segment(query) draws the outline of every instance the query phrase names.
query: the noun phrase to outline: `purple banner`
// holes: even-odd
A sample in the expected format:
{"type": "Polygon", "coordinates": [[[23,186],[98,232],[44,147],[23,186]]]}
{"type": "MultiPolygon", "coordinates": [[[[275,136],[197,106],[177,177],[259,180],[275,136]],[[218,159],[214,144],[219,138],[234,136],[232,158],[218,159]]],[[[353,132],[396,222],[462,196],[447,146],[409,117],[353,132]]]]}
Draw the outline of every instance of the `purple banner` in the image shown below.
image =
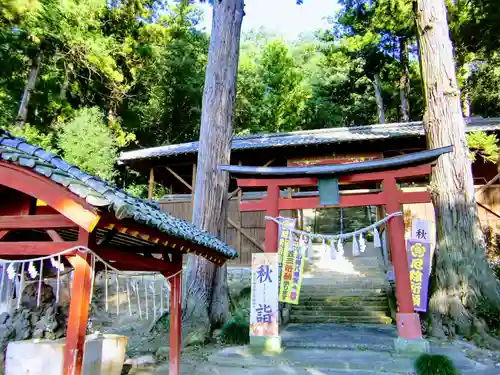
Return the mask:
{"type": "Polygon", "coordinates": [[[407,242],[410,281],[411,285],[412,298],[414,306],[414,310],[420,312],[427,312],[428,291],[430,272],[430,268],[431,246],[429,242],[416,239],[409,239],[407,242]]]}

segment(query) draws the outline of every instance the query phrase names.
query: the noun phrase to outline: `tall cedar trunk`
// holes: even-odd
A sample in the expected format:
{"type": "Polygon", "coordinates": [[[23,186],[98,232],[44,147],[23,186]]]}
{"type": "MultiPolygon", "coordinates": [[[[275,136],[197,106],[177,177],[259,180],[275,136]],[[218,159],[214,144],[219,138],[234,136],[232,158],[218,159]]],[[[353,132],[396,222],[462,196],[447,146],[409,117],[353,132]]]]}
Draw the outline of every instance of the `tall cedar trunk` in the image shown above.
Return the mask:
{"type": "Polygon", "coordinates": [[[375,95],[377,107],[379,121],[380,125],[385,123],[385,113],[382,92],[381,82],[379,73],[375,73],[374,77],[374,81],[375,95]]]}
{"type": "Polygon", "coordinates": [[[465,126],[461,108],[460,98],[444,0],[415,0],[415,7],[420,45],[420,50],[426,106],[424,122],[429,148],[453,145],[453,152],[440,157],[431,177],[433,201],[436,211],[438,242],[432,284],[430,307],[432,326],[431,332],[435,335],[441,336],[447,333],[452,335],[456,333],[470,334],[472,328],[480,329],[481,325],[474,315],[475,304],[479,298],[485,298],[496,306],[500,306],[497,282],[487,263],[484,250],[484,245],[477,214],[472,173],[465,133],[465,126]]]}
{"type": "MultiPolygon", "coordinates": [[[[193,209],[193,224],[223,239],[225,234],[227,216],[226,212],[228,183],[228,175],[218,170],[218,165],[230,163],[230,158],[235,98],[240,36],[244,5],[243,0],[218,0],[214,2],[213,21],[204,89],[197,170],[193,209]]],[[[187,271],[187,297],[185,301],[185,322],[189,324],[189,320],[208,333],[209,328],[213,329],[225,322],[229,316],[229,304],[226,267],[218,268],[204,259],[190,256],[187,271]]]]}
{"type": "Polygon", "coordinates": [[[402,118],[403,122],[408,122],[410,119],[410,115],[409,102],[408,97],[410,89],[409,64],[408,39],[403,37],[404,38],[400,38],[400,56],[401,70],[402,72],[400,80],[400,92],[401,108],[402,118]]]}
{"type": "Polygon", "coordinates": [[[43,53],[39,52],[32,62],[30,73],[28,79],[20,104],[16,121],[16,125],[22,127],[26,123],[28,111],[28,107],[30,99],[31,94],[36,84],[37,79],[41,64],[42,54],[43,53]]]}

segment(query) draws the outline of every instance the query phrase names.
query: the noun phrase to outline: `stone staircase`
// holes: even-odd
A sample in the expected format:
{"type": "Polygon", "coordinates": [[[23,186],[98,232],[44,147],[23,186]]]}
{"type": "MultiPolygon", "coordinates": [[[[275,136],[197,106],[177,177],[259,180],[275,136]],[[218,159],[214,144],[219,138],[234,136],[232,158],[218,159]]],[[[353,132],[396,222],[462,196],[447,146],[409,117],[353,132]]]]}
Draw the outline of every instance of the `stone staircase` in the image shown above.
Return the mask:
{"type": "Polygon", "coordinates": [[[348,247],[346,251],[346,257],[340,260],[330,260],[328,255],[320,248],[315,250],[315,255],[312,262],[306,261],[305,273],[298,305],[290,305],[290,323],[345,323],[388,324],[392,323],[386,291],[388,285],[385,274],[381,266],[381,257],[377,255],[378,249],[370,248],[366,253],[359,257],[349,257],[348,247]]]}

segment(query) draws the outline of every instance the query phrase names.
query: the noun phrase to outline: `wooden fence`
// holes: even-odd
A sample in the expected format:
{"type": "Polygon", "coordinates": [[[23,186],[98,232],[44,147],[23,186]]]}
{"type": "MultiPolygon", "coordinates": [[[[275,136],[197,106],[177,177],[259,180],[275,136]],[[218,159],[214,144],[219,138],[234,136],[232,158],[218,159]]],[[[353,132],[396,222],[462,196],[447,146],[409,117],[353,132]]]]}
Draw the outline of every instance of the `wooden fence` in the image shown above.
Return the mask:
{"type": "MultiPolygon", "coordinates": [[[[225,241],[237,251],[240,257],[229,262],[229,266],[250,266],[252,253],[263,251],[265,228],[265,212],[239,212],[239,198],[234,198],[229,201],[228,214],[228,220],[225,241]]],[[[478,211],[480,220],[483,226],[488,226],[494,231],[500,231],[500,185],[490,185],[488,186],[476,186],[476,197],[478,204],[478,211]]],[[[405,228],[407,236],[411,230],[412,219],[427,219],[434,225],[434,212],[432,203],[422,204],[404,205],[405,228]]],[[[189,195],[189,198],[160,201],[161,209],[166,212],[190,222],[192,217],[192,204],[189,195]]],[[[280,213],[284,216],[293,217],[295,213],[289,211],[280,213]]],[[[431,241],[435,244],[435,233],[431,233],[431,241]]]]}

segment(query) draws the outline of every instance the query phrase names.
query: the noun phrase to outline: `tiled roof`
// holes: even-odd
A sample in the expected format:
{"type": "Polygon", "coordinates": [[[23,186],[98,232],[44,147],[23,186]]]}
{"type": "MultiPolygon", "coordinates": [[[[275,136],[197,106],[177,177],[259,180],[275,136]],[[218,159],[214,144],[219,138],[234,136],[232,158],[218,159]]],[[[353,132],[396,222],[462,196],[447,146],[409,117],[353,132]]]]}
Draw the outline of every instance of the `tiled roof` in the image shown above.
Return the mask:
{"type": "MultiPolygon", "coordinates": [[[[246,136],[233,137],[232,150],[259,149],[281,147],[290,147],[362,141],[371,141],[392,138],[419,137],[424,136],[424,130],[422,122],[412,122],[408,123],[402,123],[334,128],[282,133],[259,134],[246,136]]],[[[199,145],[198,141],[180,144],[163,146],[132,151],[121,153],[120,162],[125,163],[135,160],[175,156],[176,155],[197,153],[199,145]]],[[[493,131],[500,130],[500,119],[478,119],[474,118],[467,121],[466,131],[493,131]]]]}
{"type": "Polygon", "coordinates": [[[84,199],[91,205],[101,210],[109,210],[118,220],[131,219],[138,223],[151,227],[174,237],[180,238],[215,251],[224,257],[230,259],[237,257],[236,251],[214,236],[198,229],[193,225],[183,220],[161,211],[158,204],[135,197],[97,177],[91,175],[68,163],[58,156],[47,152],[41,148],[30,144],[25,139],[14,137],[4,130],[0,129],[0,159],[22,166],[50,179],[58,184],[63,186],[76,195],[84,199]]]}

